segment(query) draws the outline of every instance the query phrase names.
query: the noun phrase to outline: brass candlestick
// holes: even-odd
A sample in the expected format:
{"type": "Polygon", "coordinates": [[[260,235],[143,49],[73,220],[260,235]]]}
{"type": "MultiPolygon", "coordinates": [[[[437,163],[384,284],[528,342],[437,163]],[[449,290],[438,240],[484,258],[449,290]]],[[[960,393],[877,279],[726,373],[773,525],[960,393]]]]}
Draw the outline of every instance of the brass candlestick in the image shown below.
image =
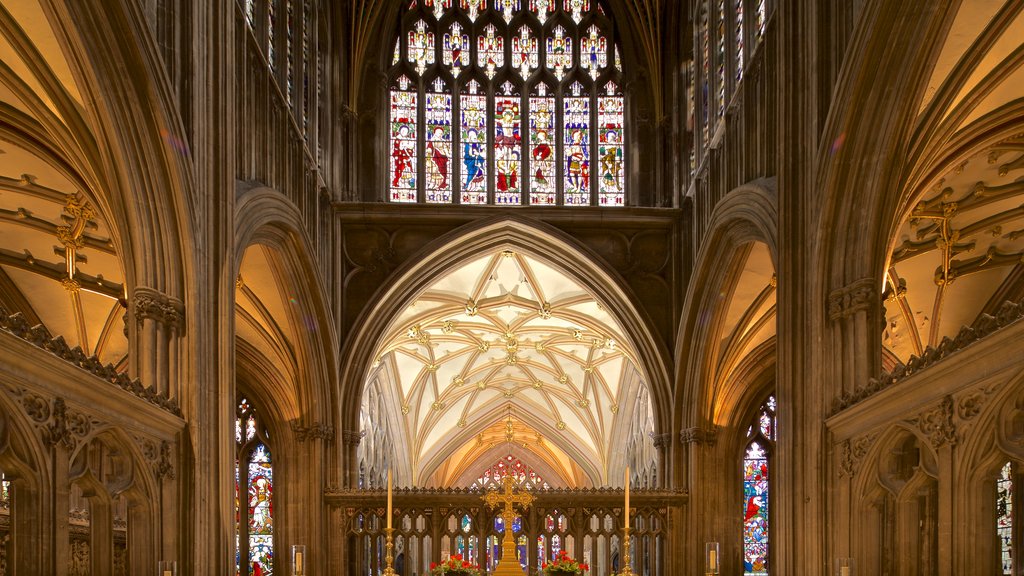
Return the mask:
{"type": "Polygon", "coordinates": [[[635,576],[631,569],[631,555],[630,550],[631,546],[630,535],[630,528],[627,523],[624,527],[623,553],[622,557],[623,561],[623,568],[618,574],[618,576],[635,576]]]}
{"type": "Polygon", "coordinates": [[[385,570],[383,571],[383,575],[388,576],[396,576],[396,573],[393,568],[393,528],[386,528],[385,531],[386,535],[385,552],[385,570]]]}

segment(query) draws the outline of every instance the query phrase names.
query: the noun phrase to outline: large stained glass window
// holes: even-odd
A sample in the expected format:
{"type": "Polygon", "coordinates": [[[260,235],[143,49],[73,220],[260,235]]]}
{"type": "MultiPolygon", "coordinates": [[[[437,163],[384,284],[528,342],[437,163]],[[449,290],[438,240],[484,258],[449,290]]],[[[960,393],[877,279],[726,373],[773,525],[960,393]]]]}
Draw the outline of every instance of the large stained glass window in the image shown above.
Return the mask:
{"type": "Polygon", "coordinates": [[[531,488],[546,489],[550,488],[549,484],[529,466],[513,455],[509,454],[500,459],[493,465],[486,469],[471,486],[486,489],[493,489],[500,488],[502,478],[507,475],[513,475],[519,484],[528,483],[531,488]]]}
{"type": "Polygon", "coordinates": [[[1000,546],[1000,562],[1001,570],[997,573],[1007,575],[1014,575],[1013,524],[1014,494],[1013,485],[1013,465],[1008,461],[1001,469],[996,484],[996,528],[1000,546]]]}
{"type": "Polygon", "coordinates": [[[237,450],[235,472],[236,565],[236,576],[272,576],[274,572],[274,530],[273,507],[274,481],[271,453],[267,440],[268,434],[259,414],[247,398],[240,398],[236,408],[235,438],[237,450]]]}
{"type": "Polygon", "coordinates": [[[776,400],[772,395],[761,406],[755,420],[748,429],[747,436],[748,440],[743,459],[743,557],[744,575],[769,575],[769,523],[770,457],[776,438],[776,400]]]}
{"type": "Polygon", "coordinates": [[[391,202],[520,206],[625,206],[627,179],[627,106],[613,19],[598,0],[408,0],[389,75],[388,197],[391,202]]]}

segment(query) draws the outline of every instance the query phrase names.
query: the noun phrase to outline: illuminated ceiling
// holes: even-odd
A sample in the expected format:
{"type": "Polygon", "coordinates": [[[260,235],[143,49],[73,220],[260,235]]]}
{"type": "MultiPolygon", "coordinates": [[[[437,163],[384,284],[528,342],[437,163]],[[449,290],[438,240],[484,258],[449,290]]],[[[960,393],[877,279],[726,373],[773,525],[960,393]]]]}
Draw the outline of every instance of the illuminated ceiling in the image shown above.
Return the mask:
{"type": "Polygon", "coordinates": [[[1024,53],[1020,44],[1024,34],[1024,5],[1017,1],[981,0],[962,3],[946,38],[922,100],[911,149],[908,196],[915,199],[894,238],[885,282],[887,323],[883,337],[888,365],[920,354],[929,346],[937,346],[944,337],[952,337],[983,313],[994,314],[1003,301],[1024,298],[1024,208],[1024,128],[1019,110],[1024,82],[1024,53]],[[1010,130],[1017,133],[993,144],[994,135],[1010,130]]]}
{"type": "Polygon", "coordinates": [[[632,345],[625,339],[620,325],[584,286],[541,259],[504,249],[471,260],[433,282],[394,320],[375,355],[377,359],[368,381],[390,391],[386,396],[396,399],[393,409],[400,412],[396,444],[405,446],[398,456],[411,458],[414,484],[431,478],[442,483],[451,482],[476,466],[482,470],[494,462],[479,459],[490,448],[505,442],[504,421],[511,409],[516,428],[514,448],[558,471],[552,484],[599,485],[608,478],[609,446],[623,446],[614,440],[626,433],[632,405],[627,402],[643,384],[632,345]]]}
{"type": "Polygon", "coordinates": [[[887,322],[883,342],[895,356],[905,363],[911,355],[920,355],[926,347],[938,345],[943,337],[955,337],[962,326],[969,325],[983,312],[993,314],[1005,300],[1019,300],[1024,281],[1024,138],[1008,140],[973,158],[947,175],[921,201],[901,228],[887,274],[887,322]]]}
{"type": "Polygon", "coordinates": [[[96,355],[101,361],[125,370],[128,350],[123,319],[125,314],[122,264],[111,240],[111,231],[91,201],[88,187],[56,143],[65,141],[70,118],[80,118],[81,98],[69,67],[39,2],[30,0],[0,3],[0,60],[4,66],[0,78],[0,304],[11,313],[21,312],[31,324],[42,324],[53,337],[60,336],[72,347],[80,346],[86,355],[96,355]]]}

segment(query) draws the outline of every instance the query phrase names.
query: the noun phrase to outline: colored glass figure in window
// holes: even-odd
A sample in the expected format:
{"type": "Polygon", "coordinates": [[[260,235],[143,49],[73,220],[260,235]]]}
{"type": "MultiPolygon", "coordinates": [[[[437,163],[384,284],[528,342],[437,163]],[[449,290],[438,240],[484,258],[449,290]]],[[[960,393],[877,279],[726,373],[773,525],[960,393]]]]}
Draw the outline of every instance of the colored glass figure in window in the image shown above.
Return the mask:
{"type": "Polygon", "coordinates": [[[397,65],[400,61],[400,43],[396,41],[393,54],[392,65],[397,65]]]}
{"type": "Polygon", "coordinates": [[[590,0],[565,0],[565,11],[570,15],[574,22],[578,25],[582,19],[583,13],[590,11],[590,0]]]}
{"type": "Polygon", "coordinates": [[[514,14],[520,10],[520,0],[495,0],[495,10],[499,12],[507,23],[511,22],[514,14]]]}
{"type": "Polygon", "coordinates": [[[416,182],[417,164],[417,93],[409,90],[410,83],[407,77],[403,76],[397,82],[391,93],[390,117],[391,135],[390,161],[391,200],[397,202],[417,202],[417,186],[416,182]]]}
{"type": "Polygon", "coordinates": [[[518,35],[514,36],[512,40],[512,66],[519,70],[520,76],[524,79],[529,77],[531,70],[537,69],[539,65],[539,51],[537,38],[531,36],[530,27],[525,25],[520,28],[518,35]]]}
{"type": "Polygon", "coordinates": [[[590,200],[590,98],[580,96],[583,87],[576,81],[571,88],[571,96],[564,98],[564,152],[565,156],[564,201],[566,205],[588,205],[590,200]]]}
{"type": "Polygon", "coordinates": [[[623,204],[624,199],[623,150],[622,133],[624,117],[624,101],[617,91],[617,87],[613,82],[609,82],[606,89],[606,95],[599,97],[598,123],[600,175],[599,186],[599,204],[603,206],[618,206],[623,204]]]}
{"type": "Polygon", "coordinates": [[[409,32],[408,47],[409,57],[409,61],[415,64],[417,72],[422,75],[427,66],[434,63],[435,59],[434,43],[435,41],[434,33],[428,30],[426,22],[421,19],[416,25],[415,29],[409,32]]]}
{"type": "Polygon", "coordinates": [[[452,198],[451,173],[452,129],[451,125],[452,97],[443,80],[437,78],[432,86],[432,91],[426,94],[426,177],[425,182],[427,203],[450,203],[452,198]]]}
{"type": "Polygon", "coordinates": [[[572,43],[570,39],[566,37],[564,27],[558,26],[553,30],[553,35],[547,39],[546,46],[546,54],[547,68],[553,71],[556,77],[560,82],[565,75],[566,70],[572,67],[572,43]]]}
{"type": "Polygon", "coordinates": [[[504,39],[496,35],[496,29],[494,25],[490,24],[484,29],[485,35],[478,37],[478,65],[482,68],[484,68],[488,78],[493,78],[495,74],[496,69],[504,66],[504,39]]]}
{"type": "Polygon", "coordinates": [[[537,88],[537,96],[530,97],[530,154],[532,170],[531,177],[531,204],[552,205],[556,202],[556,162],[552,147],[553,143],[552,138],[556,133],[555,120],[556,116],[555,99],[549,96],[545,84],[540,84],[537,88]]]}
{"type": "Polygon", "coordinates": [[[735,5],[735,37],[736,59],[737,66],[736,77],[737,81],[741,80],[743,75],[745,62],[744,61],[744,45],[745,37],[744,14],[744,0],[736,0],[735,5]]]}
{"type": "Polygon", "coordinates": [[[461,155],[462,171],[461,203],[466,204],[487,204],[487,148],[486,144],[487,124],[487,98],[480,93],[480,87],[476,80],[472,80],[468,83],[466,93],[460,96],[461,120],[461,134],[462,150],[461,155]]]}
{"type": "Polygon", "coordinates": [[[1008,461],[1002,468],[996,484],[996,527],[1000,545],[1000,561],[1001,569],[1000,574],[1009,575],[1014,574],[1013,545],[1013,510],[1014,506],[1013,497],[1013,465],[1008,461]]]}
{"type": "Polygon", "coordinates": [[[442,60],[445,65],[451,68],[453,76],[457,77],[462,69],[470,64],[470,51],[469,36],[463,33],[462,27],[460,23],[454,22],[449,32],[443,36],[443,47],[442,60]]]}
{"type": "Polygon", "coordinates": [[[773,395],[760,407],[755,423],[748,428],[748,441],[743,460],[743,554],[744,575],[767,575],[769,571],[769,474],[770,466],[769,455],[775,441],[776,403],[773,395]]]}
{"type": "Polygon", "coordinates": [[[236,411],[235,437],[237,450],[235,477],[236,562],[235,572],[240,576],[272,576],[274,572],[274,510],[273,506],[274,488],[274,477],[271,453],[267,443],[267,433],[258,414],[246,398],[241,398],[237,404],[236,411]]]}
{"type": "Polygon", "coordinates": [[[440,20],[446,9],[451,8],[451,0],[424,0],[424,5],[428,8],[432,8],[434,16],[437,20],[440,20]]]}
{"type": "Polygon", "coordinates": [[[522,149],[520,102],[520,97],[510,82],[504,82],[499,95],[495,98],[494,119],[495,132],[494,137],[495,167],[496,180],[495,187],[495,204],[504,205],[515,205],[521,202],[520,177],[522,149]]]}
{"type": "Polygon", "coordinates": [[[460,0],[460,6],[467,14],[471,21],[475,21],[479,14],[486,10],[486,0],[460,0]]]}
{"type": "Polygon", "coordinates": [[[581,39],[580,60],[581,67],[585,70],[589,70],[590,76],[596,80],[600,72],[607,67],[608,61],[608,52],[607,39],[601,34],[596,26],[591,26],[586,37],[581,39]]]}
{"type": "Polygon", "coordinates": [[[547,20],[548,16],[555,10],[555,0],[530,0],[530,9],[538,18],[541,24],[544,24],[547,20]]]}

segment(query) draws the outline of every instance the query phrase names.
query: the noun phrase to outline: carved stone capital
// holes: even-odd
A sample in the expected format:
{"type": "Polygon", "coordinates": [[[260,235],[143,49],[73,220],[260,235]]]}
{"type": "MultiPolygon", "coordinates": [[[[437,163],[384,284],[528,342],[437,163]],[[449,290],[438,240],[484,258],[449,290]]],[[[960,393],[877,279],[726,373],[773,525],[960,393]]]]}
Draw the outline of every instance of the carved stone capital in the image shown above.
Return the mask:
{"type": "Polygon", "coordinates": [[[684,444],[693,444],[714,445],[717,438],[717,429],[706,429],[694,427],[685,429],[680,432],[680,441],[684,444]]]}
{"type": "Polygon", "coordinates": [[[151,288],[143,287],[137,287],[133,299],[133,308],[136,321],[140,325],[147,319],[151,319],[161,323],[173,330],[180,331],[184,326],[184,306],[181,301],[151,288]]]}
{"type": "Polygon", "coordinates": [[[307,440],[323,440],[329,442],[333,442],[335,435],[333,426],[321,423],[314,423],[308,426],[302,426],[297,422],[293,422],[291,427],[296,436],[297,441],[304,442],[307,440]]]}
{"type": "Polygon", "coordinates": [[[828,303],[828,310],[829,318],[834,321],[851,316],[859,312],[868,310],[873,306],[882,304],[879,294],[878,283],[874,278],[862,278],[845,287],[832,291],[829,296],[828,303]]]}
{"type": "Polygon", "coordinates": [[[660,449],[668,446],[671,444],[672,434],[670,433],[665,433],[661,434],[656,434],[652,436],[653,444],[654,447],[660,449]]]}
{"type": "Polygon", "coordinates": [[[342,432],[342,439],[345,446],[354,448],[358,446],[363,437],[363,433],[360,431],[355,431],[347,430],[342,432]]]}
{"type": "Polygon", "coordinates": [[[947,444],[954,447],[958,441],[957,428],[953,421],[954,411],[954,403],[951,396],[947,396],[935,407],[923,412],[916,418],[910,420],[911,423],[916,425],[924,435],[928,437],[929,441],[934,448],[939,448],[947,444]]]}

